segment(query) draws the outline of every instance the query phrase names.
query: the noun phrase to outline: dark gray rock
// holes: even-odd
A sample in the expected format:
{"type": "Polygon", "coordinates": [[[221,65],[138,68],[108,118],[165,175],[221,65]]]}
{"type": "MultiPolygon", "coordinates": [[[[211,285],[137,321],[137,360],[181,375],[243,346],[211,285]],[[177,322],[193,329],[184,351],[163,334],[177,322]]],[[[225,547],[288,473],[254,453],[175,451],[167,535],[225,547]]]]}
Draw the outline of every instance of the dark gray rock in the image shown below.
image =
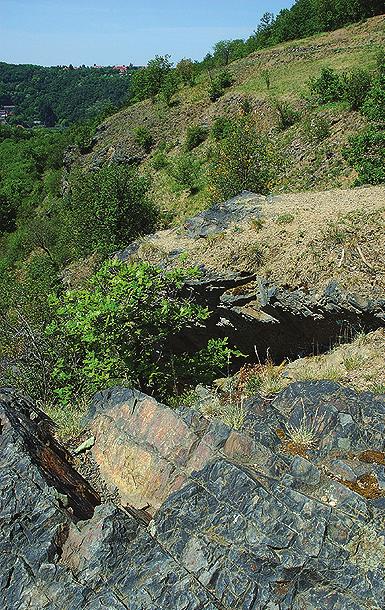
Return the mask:
{"type": "MultiPolygon", "coordinates": [[[[248,400],[245,429],[255,451],[244,460],[226,459],[225,452],[232,435],[243,435],[214,422],[210,424],[184,407],[176,415],[197,434],[211,435],[217,453],[202,469],[190,475],[184,487],[171,494],[146,528],[125,509],[109,503],[97,506],[89,500],[96,494],[73,470],[64,449],[52,438],[50,421],[28,401],[11,391],[0,391],[0,594],[4,610],[123,610],[362,610],[383,608],[385,588],[384,493],[380,485],[372,498],[344,473],[350,468],[359,479],[363,471],[379,483],[384,480],[385,396],[355,393],[331,382],[308,382],[292,384],[272,401],[248,400]],[[45,447],[51,448],[51,463],[41,463],[41,450],[45,447]],[[309,444],[293,443],[299,431],[309,444]],[[79,515],[85,501],[88,508],[86,518],[79,515]],[[70,493],[71,505],[63,502],[63,495],[70,493]]],[[[98,395],[91,418],[106,414],[134,396],[147,400],[137,392],[118,388],[98,395]]],[[[164,432],[164,442],[170,443],[176,428],[164,432]]]]}
{"type": "MultiPolygon", "coordinates": [[[[356,295],[345,292],[332,280],[320,294],[304,288],[280,287],[252,273],[223,270],[217,271],[209,270],[198,260],[193,262],[201,271],[201,278],[188,281],[184,289],[184,295],[211,309],[211,315],[205,325],[198,328],[186,329],[172,339],[172,347],[176,352],[202,348],[210,337],[228,337],[231,344],[235,345],[252,360],[257,350],[261,360],[265,359],[268,352],[273,359],[295,358],[328,348],[338,338],[350,335],[357,329],[369,331],[385,325],[385,299],[372,299],[361,296],[358,286],[356,295]]],[[[185,222],[181,235],[195,240],[204,239],[211,235],[220,233],[236,223],[260,218],[261,201],[267,198],[247,191],[227,201],[217,204],[185,222]]],[[[120,260],[128,262],[133,255],[137,256],[139,242],[134,242],[124,250],[114,255],[120,260]]],[[[169,268],[179,263],[179,256],[183,250],[177,249],[169,254],[165,254],[160,266],[169,268]]],[[[155,244],[158,234],[147,236],[155,244]]],[[[175,238],[177,244],[177,232],[175,238]]]]}

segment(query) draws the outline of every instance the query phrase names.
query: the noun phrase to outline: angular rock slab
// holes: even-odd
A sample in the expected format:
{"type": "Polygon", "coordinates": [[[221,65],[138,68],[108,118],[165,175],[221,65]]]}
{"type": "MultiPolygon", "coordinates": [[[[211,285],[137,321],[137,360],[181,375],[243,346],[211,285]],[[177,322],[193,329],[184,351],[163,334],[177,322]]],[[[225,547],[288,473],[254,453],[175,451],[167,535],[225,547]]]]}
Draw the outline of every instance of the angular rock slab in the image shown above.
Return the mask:
{"type": "MultiPolygon", "coordinates": [[[[0,599],[5,610],[270,610],[378,610],[384,607],[384,507],[381,502],[368,500],[336,480],[330,479],[337,502],[333,504],[319,497],[316,471],[323,478],[322,461],[329,458],[326,445],[320,443],[320,456],[305,458],[283,452],[279,436],[274,439],[274,426],[296,421],[296,401],[300,396],[305,410],[313,408],[327,412],[326,404],[334,405],[342,426],[320,428],[329,438],[333,452],[340,436],[351,439],[350,450],[380,441],[384,400],[368,394],[345,393],[339,385],[322,383],[294,384],[281,393],[271,406],[251,401],[248,414],[249,438],[219,426],[210,428],[191,412],[182,411],[176,415],[199,440],[209,433],[218,454],[201,469],[190,474],[183,488],[171,494],[158,511],[147,530],[124,510],[110,504],[95,507],[94,516],[79,522],[73,509],[64,507],[61,482],[38,463],[27,417],[34,423],[35,445],[51,442],[54,452],[62,449],[50,436],[46,417],[16,393],[0,393],[0,528],[0,599]],[[236,456],[243,446],[250,452],[243,464],[220,457],[228,446],[236,456]],[[282,463],[282,473],[266,474],[273,448],[282,463]],[[344,429],[345,415],[350,415],[355,424],[344,429]],[[367,426],[366,437],[359,432],[367,426]]],[[[164,452],[183,461],[177,445],[170,442],[164,452]]]]}
{"type": "Polygon", "coordinates": [[[225,455],[236,455],[237,449],[245,455],[246,448],[243,437],[218,421],[212,425],[205,418],[191,415],[188,410],[180,413],[135,390],[120,388],[114,388],[95,395],[87,421],[96,441],[91,451],[104,478],[112,490],[118,489],[123,504],[127,504],[139,510],[146,510],[152,515],[170,495],[185,485],[192,472],[200,469],[218,455],[218,449],[223,446],[225,455]]]}

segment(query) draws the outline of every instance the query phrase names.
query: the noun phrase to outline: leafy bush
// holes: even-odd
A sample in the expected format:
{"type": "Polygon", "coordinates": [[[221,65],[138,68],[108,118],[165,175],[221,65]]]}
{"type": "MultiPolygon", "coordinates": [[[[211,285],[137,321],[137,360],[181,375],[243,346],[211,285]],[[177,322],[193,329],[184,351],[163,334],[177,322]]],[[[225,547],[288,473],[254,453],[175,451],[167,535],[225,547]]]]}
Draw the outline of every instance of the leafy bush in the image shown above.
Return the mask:
{"type": "Polygon", "coordinates": [[[343,152],[345,158],[349,163],[357,172],[358,176],[356,182],[357,185],[366,184],[379,184],[385,182],[385,132],[372,127],[361,133],[351,138],[348,145],[343,152]]]}
{"type": "Polygon", "coordinates": [[[148,196],[149,182],[148,178],[139,174],[137,169],[116,165],[102,168],[95,172],[85,173],[81,171],[74,171],[70,177],[70,196],[67,202],[66,210],[69,233],[68,237],[74,245],[74,255],[81,256],[96,251],[107,253],[113,251],[126,245],[141,234],[154,231],[158,213],[148,196]]]}
{"type": "Polygon", "coordinates": [[[284,130],[288,128],[297,122],[300,118],[300,113],[292,108],[288,102],[284,101],[278,101],[278,99],[275,103],[275,107],[277,111],[278,115],[278,125],[279,129],[284,130]]]}
{"type": "Polygon", "coordinates": [[[335,72],[331,67],[323,67],[319,77],[310,80],[310,91],[317,96],[319,103],[325,103],[337,101],[343,99],[344,93],[344,83],[342,77],[335,72]]]}
{"type": "Polygon", "coordinates": [[[151,163],[152,167],[157,171],[158,171],[167,167],[168,163],[167,155],[164,151],[160,149],[155,152],[152,158],[151,163]]]}
{"type": "Polygon", "coordinates": [[[173,70],[168,73],[163,82],[160,91],[160,96],[161,98],[167,106],[171,106],[174,95],[177,93],[179,86],[179,81],[178,76],[175,70],[173,70]]]}
{"type": "Polygon", "coordinates": [[[201,168],[201,164],[199,160],[191,154],[180,154],[171,164],[169,170],[170,175],[175,181],[177,188],[187,189],[192,193],[196,192],[200,188],[201,168]]]}
{"type": "Polygon", "coordinates": [[[195,84],[196,68],[196,64],[190,59],[183,58],[176,66],[176,71],[181,81],[185,85],[192,86],[195,84]]]}
{"type": "Polygon", "coordinates": [[[215,378],[228,371],[232,359],[244,356],[240,351],[229,347],[227,338],[221,339],[213,339],[209,340],[206,347],[191,355],[186,355],[177,363],[177,376],[179,380],[184,382],[185,385],[201,383],[206,384],[212,383],[215,378]]]}
{"type": "Polygon", "coordinates": [[[368,92],[364,103],[362,107],[362,113],[369,119],[381,123],[385,123],[385,73],[374,80],[371,87],[368,92]]]}
{"type": "Polygon", "coordinates": [[[185,143],[185,146],[188,151],[190,151],[195,148],[203,142],[205,141],[208,135],[208,130],[205,126],[201,125],[194,125],[187,128],[185,143]]]}
{"type": "Polygon", "coordinates": [[[249,190],[259,193],[267,193],[271,188],[273,173],[273,153],[267,137],[259,132],[253,120],[249,117],[243,117],[234,122],[229,135],[217,143],[210,166],[209,175],[209,182],[212,199],[217,201],[227,199],[245,190],[249,190]]]}
{"type": "MultiPolygon", "coordinates": [[[[186,278],[197,272],[177,270],[167,272],[146,263],[125,264],[115,260],[106,262],[83,289],[67,292],[61,297],[52,297],[50,305],[54,319],[46,330],[56,347],[53,361],[55,365],[51,374],[56,385],[55,394],[61,403],[67,404],[74,396],[87,395],[116,383],[134,385],[163,397],[175,384],[175,371],[188,371],[189,357],[185,356],[172,357],[168,346],[170,338],[187,325],[193,325],[206,319],[209,315],[208,310],[180,296],[180,289],[186,278]]],[[[222,343],[217,346],[209,342],[206,363],[209,370],[216,371],[218,363],[228,359],[228,351],[222,343]]]]}
{"type": "Polygon", "coordinates": [[[138,126],[134,131],[134,139],[137,144],[143,148],[146,153],[150,152],[154,144],[154,140],[152,135],[150,131],[146,127],[142,126],[138,126]]]}
{"type": "Polygon", "coordinates": [[[230,118],[224,117],[219,117],[215,119],[215,120],[211,128],[211,134],[214,139],[218,141],[224,138],[230,134],[232,127],[232,122],[230,118]]]}
{"type": "Polygon", "coordinates": [[[312,116],[305,120],[302,126],[302,131],[304,136],[306,140],[312,143],[318,143],[330,136],[330,123],[326,117],[318,116],[312,116]]]}
{"type": "Polygon", "coordinates": [[[350,110],[357,110],[361,108],[364,103],[371,85],[371,77],[369,73],[364,70],[358,69],[349,73],[344,80],[344,99],[348,102],[350,110]]]}
{"type": "Polygon", "coordinates": [[[215,78],[211,80],[209,91],[209,96],[210,100],[214,102],[218,100],[224,93],[226,88],[230,87],[234,82],[232,76],[228,70],[224,70],[217,74],[215,78]]]}

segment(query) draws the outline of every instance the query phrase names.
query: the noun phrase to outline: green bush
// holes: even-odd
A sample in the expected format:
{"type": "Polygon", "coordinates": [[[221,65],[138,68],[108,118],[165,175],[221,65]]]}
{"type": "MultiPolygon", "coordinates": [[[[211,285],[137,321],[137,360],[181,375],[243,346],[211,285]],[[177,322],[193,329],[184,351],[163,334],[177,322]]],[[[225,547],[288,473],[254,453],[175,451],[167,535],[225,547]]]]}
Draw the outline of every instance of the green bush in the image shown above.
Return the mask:
{"type": "Polygon", "coordinates": [[[307,118],[303,123],[302,128],[302,132],[305,138],[308,142],[315,143],[319,143],[325,139],[330,136],[330,123],[326,117],[318,116],[313,116],[307,118]]]}
{"type": "Polygon", "coordinates": [[[370,120],[381,123],[385,123],[385,73],[374,80],[371,87],[368,92],[364,103],[362,109],[363,114],[370,120]]]}
{"type": "Polygon", "coordinates": [[[152,158],[151,163],[152,167],[157,171],[158,171],[167,167],[168,163],[168,159],[166,153],[162,150],[157,150],[154,154],[152,158]]]}
{"type": "Polygon", "coordinates": [[[284,101],[278,101],[278,99],[275,103],[275,108],[278,114],[278,125],[279,129],[284,130],[288,128],[300,120],[300,113],[294,109],[292,107],[288,102],[284,101]]]}
{"type": "Polygon", "coordinates": [[[228,338],[222,339],[210,339],[206,347],[191,355],[185,355],[182,359],[177,362],[177,376],[179,380],[184,386],[199,383],[206,385],[212,383],[214,379],[228,372],[230,363],[233,358],[238,358],[244,356],[241,352],[228,346],[228,338]]]}
{"type": "Polygon", "coordinates": [[[214,102],[218,100],[224,93],[226,88],[230,87],[234,82],[232,76],[228,70],[223,70],[212,79],[210,85],[209,92],[209,96],[210,100],[214,102]]]}
{"type": "Polygon", "coordinates": [[[231,130],[228,136],[217,143],[210,164],[208,182],[212,201],[225,200],[245,190],[249,190],[258,193],[268,193],[272,185],[274,162],[274,157],[272,148],[267,137],[261,134],[253,120],[249,117],[243,117],[234,122],[231,130]]]}
{"type": "Polygon", "coordinates": [[[170,164],[169,169],[170,176],[174,179],[177,189],[186,189],[193,193],[199,190],[200,186],[201,172],[201,164],[199,160],[191,154],[181,154],[170,164]]]}
{"type": "Polygon", "coordinates": [[[361,108],[364,103],[371,85],[371,77],[369,73],[364,70],[358,69],[349,73],[344,80],[344,99],[348,102],[350,110],[357,110],[361,108]]]}
{"type": "Polygon", "coordinates": [[[344,95],[344,83],[343,78],[339,75],[330,67],[323,67],[318,78],[312,79],[310,81],[310,91],[316,96],[319,103],[327,103],[342,100],[344,95]]]}
{"type": "Polygon", "coordinates": [[[134,139],[137,144],[144,149],[145,152],[148,153],[150,152],[154,144],[154,139],[150,131],[144,126],[139,126],[134,129],[134,139]]]}
{"type": "Polygon", "coordinates": [[[163,82],[160,91],[160,96],[166,105],[167,106],[171,106],[174,95],[177,93],[179,86],[179,79],[177,74],[175,70],[168,73],[163,82]]]}
{"type": "Polygon", "coordinates": [[[215,119],[215,120],[211,128],[211,134],[213,138],[217,141],[221,140],[229,135],[231,131],[232,127],[232,122],[230,118],[224,117],[219,117],[215,119]]]}
{"type": "Polygon", "coordinates": [[[108,260],[91,279],[85,288],[66,292],[62,297],[52,297],[50,303],[53,319],[47,329],[47,334],[55,348],[52,358],[54,364],[51,375],[56,386],[54,392],[61,404],[67,404],[76,396],[87,395],[117,383],[139,387],[146,391],[150,390],[161,396],[171,389],[175,383],[174,362],[168,347],[169,339],[187,325],[193,325],[208,318],[208,310],[180,296],[179,292],[186,278],[197,272],[177,270],[167,272],[144,262],[129,264],[108,260]]]}
{"type": "Polygon", "coordinates": [[[185,142],[185,147],[187,151],[191,151],[205,141],[208,135],[208,130],[205,126],[201,125],[194,125],[187,128],[185,142]]]}
{"type": "Polygon", "coordinates": [[[372,127],[361,133],[351,138],[348,145],[343,152],[345,158],[358,174],[356,182],[357,185],[368,184],[379,184],[385,182],[385,132],[372,127]]]}
{"type": "Polygon", "coordinates": [[[126,245],[141,234],[149,233],[154,230],[157,219],[158,213],[148,196],[148,191],[150,184],[148,178],[139,174],[137,168],[129,168],[119,165],[112,165],[93,172],[74,171],[70,177],[70,195],[67,201],[66,215],[68,226],[68,238],[73,243],[75,256],[82,256],[97,251],[104,253],[111,252],[126,245]]]}

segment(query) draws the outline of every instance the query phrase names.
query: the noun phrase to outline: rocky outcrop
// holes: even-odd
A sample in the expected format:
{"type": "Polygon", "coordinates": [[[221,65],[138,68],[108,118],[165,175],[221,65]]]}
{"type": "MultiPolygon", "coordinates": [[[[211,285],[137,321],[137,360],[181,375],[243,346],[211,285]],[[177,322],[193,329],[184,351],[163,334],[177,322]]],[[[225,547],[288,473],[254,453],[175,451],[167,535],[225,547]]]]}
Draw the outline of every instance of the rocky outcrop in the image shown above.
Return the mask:
{"type": "Polygon", "coordinates": [[[353,292],[345,290],[331,277],[324,287],[280,285],[256,273],[252,269],[230,270],[221,266],[221,257],[213,263],[207,239],[219,240],[219,244],[227,242],[235,230],[241,235],[250,230],[250,223],[258,223],[269,208],[275,204],[281,205],[281,197],[263,197],[247,191],[227,201],[213,206],[187,221],[183,228],[159,233],[147,238],[148,248],[143,248],[143,241],[133,243],[115,256],[123,261],[144,257],[149,248],[159,252],[157,264],[166,267],[179,266],[182,255],[188,254],[191,265],[199,267],[201,274],[200,278],[187,281],[185,294],[210,309],[211,314],[205,326],[193,329],[187,328],[172,340],[172,348],[177,351],[201,349],[210,337],[228,337],[230,342],[251,358],[255,358],[257,352],[260,359],[265,360],[267,353],[275,359],[293,358],[329,348],[338,339],[349,337],[358,330],[370,331],[385,325],[385,299],[368,288],[375,270],[367,268],[367,287],[357,286],[353,292]],[[200,245],[203,241],[206,245],[206,250],[200,245]],[[210,266],[206,266],[206,260],[210,260],[210,266]]]}
{"type": "Polygon", "coordinates": [[[90,430],[97,440],[92,449],[93,457],[98,464],[105,480],[112,490],[118,489],[123,504],[152,515],[171,494],[186,484],[192,472],[202,469],[208,462],[219,457],[221,448],[225,457],[233,457],[236,453],[245,455],[246,448],[243,443],[243,437],[218,420],[211,422],[198,414],[188,409],[173,410],[138,391],[121,388],[115,388],[96,395],[91,407],[88,419],[90,430]]]}
{"type": "MultiPolygon", "coordinates": [[[[97,610],[102,608],[139,610],[265,610],[275,608],[295,610],[364,610],[384,607],[384,514],[385,504],[384,445],[385,397],[356,393],[329,382],[294,383],[271,401],[256,398],[248,400],[243,431],[237,432],[208,423],[185,408],[171,416],[167,408],[138,393],[117,389],[97,396],[89,420],[96,433],[95,446],[106,447],[102,420],[110,419],[108,442],[124,447],[127,439],[134,439],[138,446],[173,463],[176,471],[213,430],[217,430],[214,456],[201,457],[197,470],[187,473],[180,489],[169,496],[146,527],[121,506],[100,505],[80,520],[72,497],[74,487],[79,492],[78,507],[83,505],[85,495],[96,506],[96,494],[83,483],[69,489],[67,475],[57,477],[39,458],[41,445],[50,447],[55,465],[60,458],[61,472],[74,474],[69,458],[51,436],[47,419],[27,401],[13,392],[0,393],[1,444],[0,499],[1,530],[0,579],[2,607],[8,610],[40,609],[97,610]],[[129,411],[136,401],[144,422],[129,411]],[[159,434],[150,413],[161,422],[159,434]]],[[[103,472],[103,461],[112,459],[112,453],[95,453],[103,472]]],[[[119,487],[118,464],[115,469],[115,482],[119,487]]],[[[136,482],[146,490],[146,480],[136,482]]],[[[122,453],[121,470],[126,468],[122,453]]]]}

